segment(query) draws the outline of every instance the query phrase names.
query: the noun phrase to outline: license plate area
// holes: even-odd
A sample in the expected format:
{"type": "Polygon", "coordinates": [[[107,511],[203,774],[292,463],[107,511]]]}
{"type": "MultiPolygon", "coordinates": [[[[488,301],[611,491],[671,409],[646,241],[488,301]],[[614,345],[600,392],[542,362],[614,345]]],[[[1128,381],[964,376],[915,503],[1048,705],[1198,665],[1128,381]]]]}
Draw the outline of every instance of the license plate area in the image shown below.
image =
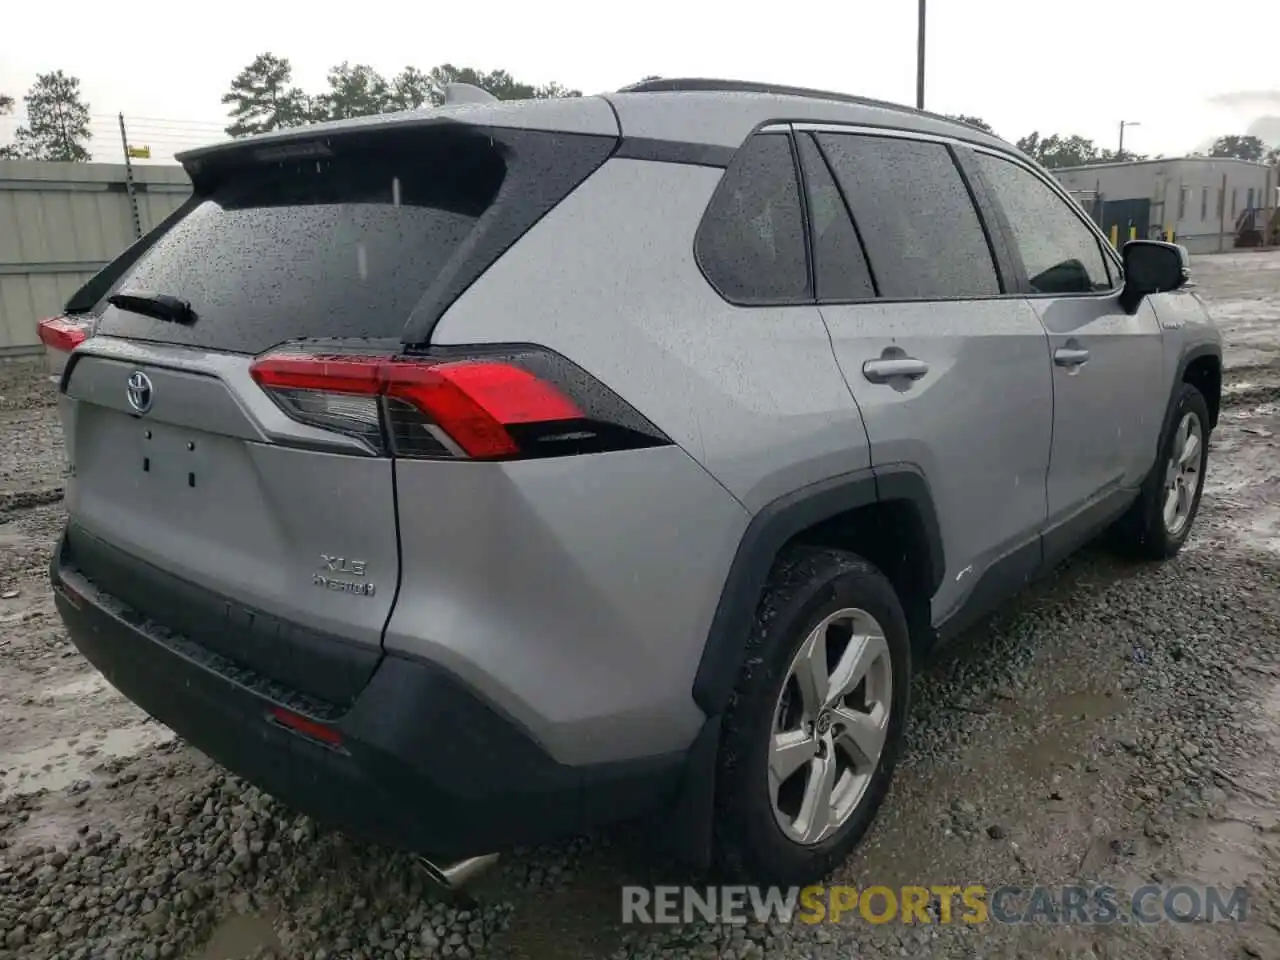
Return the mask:
{"type": "Polygon", "coordinates": [[[167,490],[184,487],[193,490],[201,489],[213,480],[211,448],[218,440],[208,435],[163,424],[134,422],[133,426],[135,470],[144,476],[144,481],[167,490]]]}

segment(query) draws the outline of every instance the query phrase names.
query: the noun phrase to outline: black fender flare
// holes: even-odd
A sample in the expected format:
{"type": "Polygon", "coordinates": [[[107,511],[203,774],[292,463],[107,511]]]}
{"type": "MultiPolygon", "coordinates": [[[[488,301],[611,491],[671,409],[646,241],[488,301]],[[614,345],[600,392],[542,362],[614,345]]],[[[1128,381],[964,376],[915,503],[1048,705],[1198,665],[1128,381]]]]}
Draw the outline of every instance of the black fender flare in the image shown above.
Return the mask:
{"type": "Polygon", "coordinates": [[[743,535],[725,581],[694,680],[693,695],[696,704],[709,718],[721,715],[727,705],[743,660],[753,616],[776,557],[786,543],[803,530],[845,512],[879,502],[908,501],[917,512],[925,534],[930,595],[940,586],[945,568],[943,543],[930,488],[923,473],[912,464],[891,464],[863,470],[815,483],[776,499],[755,514],[743,535]]]}
{"type": "Polygon", "coordinates": [[[1183,350],[1179,358],[1174,376],[1170,384],[1168,401],[1161,431],[1157,439],[1157,449],[1156,458],[1159,459],[1160,446],[1174,415],[1177,399],[1187,371],[1193,362],[1203,357],[1212,357],[1218,361],[1220,372],[1222,368],[1222,355],[1220,347],[1211,343],[1202,343],[1183,350]]]}

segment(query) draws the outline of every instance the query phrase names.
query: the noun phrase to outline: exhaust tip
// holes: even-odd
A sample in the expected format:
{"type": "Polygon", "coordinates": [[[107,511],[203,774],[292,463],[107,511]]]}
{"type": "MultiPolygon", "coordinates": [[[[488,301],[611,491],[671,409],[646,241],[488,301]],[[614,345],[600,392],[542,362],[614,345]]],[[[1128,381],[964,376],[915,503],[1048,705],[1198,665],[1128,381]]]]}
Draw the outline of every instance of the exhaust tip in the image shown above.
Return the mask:
{"type": "Polygon", "coordinates": [[[499,854],[493,853],[478,856],[443,865],[438,864],[424,857],[418,857],[417,862],[429,879],[441,888],[453,892],[458,891],[489,870],[499,860],[499,854]]]}

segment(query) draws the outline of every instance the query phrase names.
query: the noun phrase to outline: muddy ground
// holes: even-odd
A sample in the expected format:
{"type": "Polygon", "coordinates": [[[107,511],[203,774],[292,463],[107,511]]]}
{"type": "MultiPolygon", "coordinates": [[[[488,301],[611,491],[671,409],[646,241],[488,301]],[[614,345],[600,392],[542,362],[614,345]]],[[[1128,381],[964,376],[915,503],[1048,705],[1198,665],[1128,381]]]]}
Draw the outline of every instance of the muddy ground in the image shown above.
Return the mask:
{"type": "Polygon", "coordinates": [[[0,957],[224,960],[263,955],[321,960],[355,957],[565,958],[600,957],[879,957],[1280,958],[1280,375],[1280,253],[1242,253],[1196,259],[1195,279],[1228,338],[1226,398],[1197,529],[1179,558],[1163,566],[1127,566],[1091,549],[970,636],[917,679],[909,751],[879,820],[839,878],[858,885],[1107,883],[1130,890],[1147,883],[1246,886],[1250,897],[1246,922],[1107,926],[871,925],[857,917],[838,925],[622,927],[619,886],[648,879],[627,838],[594,837],[510,856],[478,888],[472,905],[438,900],[407,859],[329,834],[229,776],[116,695],[67,642],[45,582],[49,555],[61,523],[62,449],[49,387],[31,362],[0,363],[0,957]]]}

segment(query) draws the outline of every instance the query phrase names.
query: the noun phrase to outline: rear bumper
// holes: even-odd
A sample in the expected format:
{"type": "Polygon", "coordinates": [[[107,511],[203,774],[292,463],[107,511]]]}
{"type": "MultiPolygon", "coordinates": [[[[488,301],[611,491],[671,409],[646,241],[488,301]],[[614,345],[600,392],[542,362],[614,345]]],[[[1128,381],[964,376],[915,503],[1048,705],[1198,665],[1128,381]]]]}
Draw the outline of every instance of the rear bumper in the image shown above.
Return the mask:
{"type": "Polygon", "coordinates": [[[124,695],[214,760],[301,812],[365,841],[440,857],[464,857],[552,839],[646,813],[688,794],[692,756],[705,756],[705,750],[636,761],[573,768],[556,762],[525,734],[438,667],[404,657],[386,656],[350,708],[338,708],[288,689],[150,621],[99,588],[75,568],[62,540],[50,568],[57,608],[77,648],[124,695]],[[326,746],[270,720],[277,706],[321,723],[341,735],[341,747],[326,746]]]}

